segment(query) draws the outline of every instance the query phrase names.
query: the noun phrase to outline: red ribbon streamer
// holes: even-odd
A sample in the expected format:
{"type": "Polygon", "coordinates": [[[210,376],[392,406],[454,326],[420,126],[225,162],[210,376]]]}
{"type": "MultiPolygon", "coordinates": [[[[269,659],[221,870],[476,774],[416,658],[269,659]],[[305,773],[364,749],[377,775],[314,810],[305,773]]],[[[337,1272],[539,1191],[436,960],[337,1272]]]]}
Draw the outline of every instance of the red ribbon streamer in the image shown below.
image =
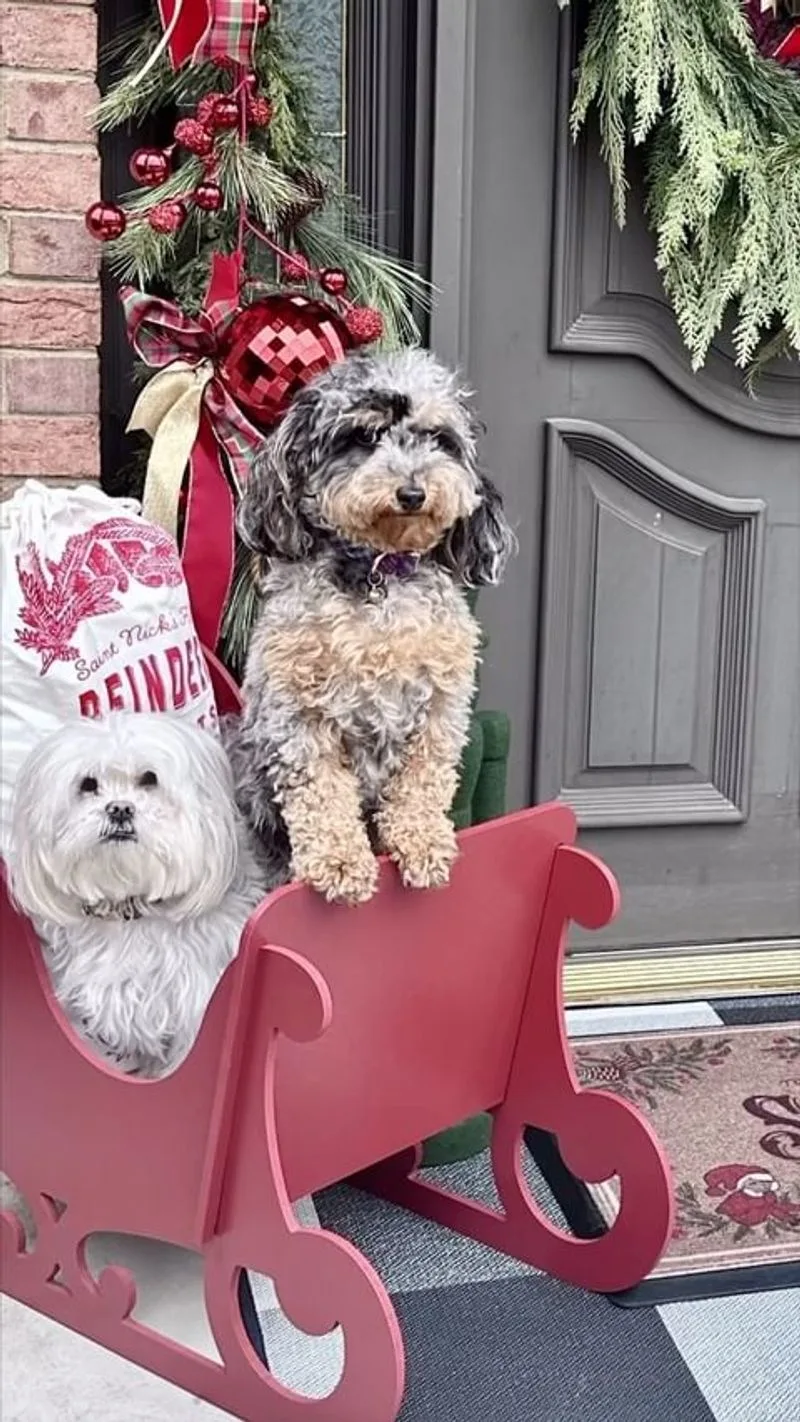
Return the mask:
{"type": "MultiPolygon", "coordinates": [[[[226,457],[241,487],[253,452],[263,443],[263,437],[247,420],[216,378],[207,385],[197,438],[190,459],[181,553],[196,626],[201,643],[211,649],[216,647],[233,576],[234,558],[234,494],[222,461],[226,457]]],[[[174,304],[125,288],[120,293],[126,313],[129,337],[137,352],[151,365],[163,368],[179,357],[194,362],[213,357],[217,335],[238,305],[241,279],[241,253],[230,256],[214,255],[204,310],[197,321],[187,317],[174,304]]]]}
{"type": "Polygon", "coordinates": [[[223,617],[232,584],[234,565],[234,504],[231,486],[221,466],[219,448],[205,410],[201,415],[198,438],[190,459],[190,471],[181,555],[196,629],[201,644],[212,649],[218,645],[223,617]]]}
{"type": "Polygon", "coordinates": [[[784,63],[800,60],[800,24],[796,24],[782,39],[775,50],[773,57],[784,63]]]}
{"type": "MultiPolygon", "coordinates": [[[[262,0],[182,0],[182,8],[168,45],[172,66],[176,70],[188,61],[197,64],[227,58],[240,65],[252,66],[255,37],[263,10],[262,0]]],[[[158,0],[158,6],[164,30],[172,23],[179,0],[158,0]]]]}

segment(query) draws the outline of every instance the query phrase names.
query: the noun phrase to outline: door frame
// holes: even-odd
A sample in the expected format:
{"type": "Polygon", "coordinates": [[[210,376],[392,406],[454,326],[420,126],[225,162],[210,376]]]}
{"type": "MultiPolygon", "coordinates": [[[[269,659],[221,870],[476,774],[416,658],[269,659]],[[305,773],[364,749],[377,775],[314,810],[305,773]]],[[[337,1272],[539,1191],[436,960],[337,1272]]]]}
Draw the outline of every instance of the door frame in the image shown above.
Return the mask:
{"type": "MultiPolygon", "coordinates": [[[[471,349],[470,302],[473,268],[473,158],[476,113],[478,0],[436,0],[432,153],[430,173],[430,276],[438,295],[430,321],[430,342],[442,358],[469,371],[471,349]]],[[[585,951],[568,961],[565,973],[566,1000],[577,1003],[744,995],[796,990],[799,938],[791,942],[751,941],[735,945],[711,944],[659,948],[585,951]]],[[[560,25],[571,30],[573,19],[567,9],[560,16],[560,25]]]]}

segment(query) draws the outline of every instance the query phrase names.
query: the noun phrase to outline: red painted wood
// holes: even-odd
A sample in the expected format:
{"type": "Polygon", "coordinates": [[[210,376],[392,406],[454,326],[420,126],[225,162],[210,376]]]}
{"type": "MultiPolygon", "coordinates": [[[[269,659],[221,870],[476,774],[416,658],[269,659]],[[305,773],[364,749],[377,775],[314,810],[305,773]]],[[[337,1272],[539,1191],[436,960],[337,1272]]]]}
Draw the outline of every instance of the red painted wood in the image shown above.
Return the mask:
{"type": "Polygon", "coordinates": [[[671,1236],[674,1207],[667,1159],[653,1131],[637,1110],[610,1093],[580,1088],[574,1071],[564,1024],[562,984],[563,955],[570,918],[588,928],[603,927],[617,912],[619,893],[613,877],[600,861],[567,843],[557,847],[515,1053],[503,1101],[495,1110],[492,1149],[494,1176],[503,1210],[492,1210],[416,1178],[420,1152],[408,1150],[362,1174],[356,1183],[569,1282],[594,1290],[614,1292],[633,1286],[652,1270],[671,1236]],[[580,1240],[564,1233],[543,1215],[527,1188],[522,1168],[522,1132],[530,1124],[555,1133],[562,1156],[570,1170],[583,1181],[601,1182],[618,1174],[622,1187],[620,1212],[612,1228],[602,1239],[580,1240]]]}
{"type": "MultiPolygon", "coordinates": [[[[616,911],[617,886],[602,864],[575,848],[572,812],[560,805],[531,810],[465,832],[451,886],[431,894],[405,892],[388,864],[383,866],[379,896],[358,910],[331,906],[297,884],[276,892],[251,917],[237,958],[218,987],[192,1054],[170,1079],[149,1083],[121,1077],[87,1053],[53,1000],[35,936],[2,893],[0,905],[0,1166],[26,1195],[39,1225],[38,1248],[26,1255],[19,1223],[10,1211],[0,1218],[4,1291],[250,1422],[291,1422],[302,1416],[326,1422],[394,1422],[403,1390],[403,1345],[390,1299],[368,1262],[346,1240],[298,1226],[288,1201],[358,1172],[361,1183],[489,1244],[589,1288],[613,1289],[634,1284],[655,1264],[670,1232],[671,1210],[667,1164],[649,1128],[635,1110],[605,1093],[578,1089],[564,1034],[560,979],[567,920],[598,927],[616,911]],[[97,1230],[162,1238],[205,1254],[206,1303],[222,1364],[198,1356],[132,1320],[136,1285],[125,1269],[111,1268],[95,1283],[83,1264],[83,1240],[97,1230]],[[334,1394],[318,1402],[290,1394],[265,1372],[248,1345],[235,1301],[239,1266],[272,1276],[287,1314],[312,1334],[342,1324],[346,1340],[345,1372],[334,1394]],[[623,1178],[622,1210],[615,1228],[601,1240],[574,1241],[543,1219],[526,1191],[520,1168],[520,1132],[529,1123],[557,1132],[567,1163],[584,1179],[623,1178]],[[502,1213],[447,1195],[412,1177],[418,1141],[483,1108],[495,1111],[493,1155],[502,1213]]],[[[210,665],[222,710],[233,709],[239,694],[216,664],[210,665]]]]}

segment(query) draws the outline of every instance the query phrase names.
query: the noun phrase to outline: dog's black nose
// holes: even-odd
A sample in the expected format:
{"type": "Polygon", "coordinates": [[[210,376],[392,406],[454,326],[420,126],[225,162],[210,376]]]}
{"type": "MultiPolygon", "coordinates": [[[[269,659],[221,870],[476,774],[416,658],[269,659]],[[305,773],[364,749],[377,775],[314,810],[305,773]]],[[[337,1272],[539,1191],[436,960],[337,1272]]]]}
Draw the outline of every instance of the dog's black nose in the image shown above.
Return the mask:
{"type": "Polygon", "coordinates": [[[105,809],[105,813],[109,820],[115,823],[123,823],[132,820],[134,815],[134,806],[128,802],[111,801],[106,804],[105,809]]]}
{"type": "Polygon", "coordinates": [[[424,490],[410,485],[405,485],[397,489],[396,498],[398,505],[403,512],[413,512],[418,510],[423,506],[426,496],[424,490]]]}

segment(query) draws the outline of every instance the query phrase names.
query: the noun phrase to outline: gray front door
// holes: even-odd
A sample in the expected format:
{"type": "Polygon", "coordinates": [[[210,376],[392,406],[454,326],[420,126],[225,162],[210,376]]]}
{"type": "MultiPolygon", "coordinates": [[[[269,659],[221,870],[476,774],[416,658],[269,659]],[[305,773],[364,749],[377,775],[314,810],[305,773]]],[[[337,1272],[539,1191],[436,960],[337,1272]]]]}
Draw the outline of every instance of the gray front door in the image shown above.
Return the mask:
{"type": "Polygon", "coordinates": [[[484,597],[481,611],[492,641],[484,679],[484,700],[507,709],[513,718],[512,804],[562,797],[575,805],[585,842],[614,868],[624,889],[624,914],[598,941],[617,946],[800,939],[800,366],[784,366],[765,378],[756,401],[747,394],[723,339],[700,375],[693,375],[656,274],[637,187],[631,193],[629,226],[620,235],[612,219],[606,175],[593,140],[574,149],[566,132],[574,52],[573,17],[550,0],[439,1],[433,276],[442,293],[433,326],[433,343],[466,366],[488,428],[485,452],[519,530],[520,554],[502,590],[484,597]]]}

